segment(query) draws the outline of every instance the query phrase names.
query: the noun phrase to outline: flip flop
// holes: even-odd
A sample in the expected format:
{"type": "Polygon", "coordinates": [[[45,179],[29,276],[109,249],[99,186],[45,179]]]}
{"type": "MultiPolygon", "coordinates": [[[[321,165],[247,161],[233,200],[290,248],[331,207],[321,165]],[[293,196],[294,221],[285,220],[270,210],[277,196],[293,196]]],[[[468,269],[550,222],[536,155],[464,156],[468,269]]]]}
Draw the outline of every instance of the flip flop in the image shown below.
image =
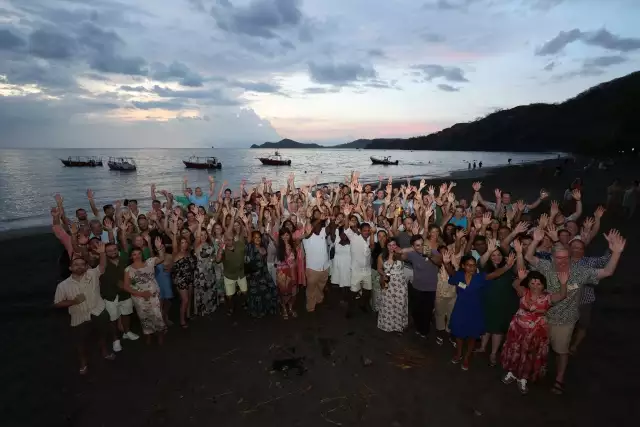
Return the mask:
{"type": "Polygon", "coordinates": [[[86,375],[88,371],[88,366],[85,366],[79,369],[79,374],[82,375],[86,375]]]}
{"type": "Polygon", "coordinates": [[[115,360],[116,356],[114,353],[111,353],[105,356],[104,357],[105,361],[106,360],[112,361],[115,360]]]}

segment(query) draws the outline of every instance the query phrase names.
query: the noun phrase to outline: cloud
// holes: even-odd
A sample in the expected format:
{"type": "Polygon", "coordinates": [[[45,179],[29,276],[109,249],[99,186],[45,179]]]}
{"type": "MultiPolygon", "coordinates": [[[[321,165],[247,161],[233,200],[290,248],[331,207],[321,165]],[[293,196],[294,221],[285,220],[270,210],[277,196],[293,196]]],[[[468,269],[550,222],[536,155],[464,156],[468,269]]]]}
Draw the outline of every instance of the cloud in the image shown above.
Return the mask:
{"type": "Polygon", "coordinates": [[[444,84],[439,84],[437,85],[438,89],[439,89],[446,92],[457,92],[461,89],[460,88],[451,86],[452,85],[444,84]]]}
{"type": "Polygon", "coordinates": [[[94,70],[109,73],[121,74],[135,76],[145,76],[148,74],[147,63],[145,59],[140,57],[126,57],[113,53],[95,57],[90,63],[90,67],[94,70]]]}
{"type": "Polygon", "coordinates": [[[615,35],[605,29],[589,32],[584,32],[578,29],[573,29],[567,32],[562,31],[555,37],[542,45],[535,53],[539,56],[554,55],[559,53],[567,46],[577,41],[581,41],[587,45],[600,47],[604,49],[622,52],[629,52],[640,49],[640,38],[626,38],[615,35]]]}
{"type": "Polygon", "coordinates": [[[586,67],[607,67],[620,64],[627,61],[628,59],[620,55],[611,55],[609,56],[602,56],[591,58],[585,59],[583,66],[586,67]]]}
{"type": "Polygon", "coordinates": [[[557,63],[555,61],[551,61],[543,68],[545,72],[546,71],[551,71],[556,67],[557,63]]]}
{"type": "Polygon", "coordinates": [[[339,87],[310,87],[304,89],[304,93],[309,94],[318,94],[335,93],[340,92],[341,88],[339,87]]]}
{"type": "Polygon", "coordinates": [[[178,61],[174,61],[168,66],[161,63],[155,63],[152,67],[151,77],[155,80],[164,82],[173,81],[177,81],[180,85],[188,87],[199,87],[203,86],[204,79],[201,75],[191,70],[188,66],[181,62],[178,61]]]}
{"type": "Polygon", "coordinates": [[[311,80],[320,84],[329,84],[337,86],[345,86],[355,82],[368,80],[377,77],[376,71],[371,67],[366,67],[358,63],[331,63],[319,64],[313,61],[308,64],[311,80]]]}
{"type": "Polygon", "coordinates": [[[420,35],[420,38],[425,41],[431,43],[439,43],[445,41],[445,37],[439,34],[433,33],[425,33],[420,35]]]}
{"type": "Polygon", "coordinates": [[[570,71],[553,76],[552,80],[557,81],[562,81],[577,77],[590,77],[603,75],[606,68],[621,64],[627,62],[629,58],[619,55],[610,55],[608,56],[603,56],[588,58],[583,61],[581,67],[577,70],[570,71]]]}
{"type": "Polygon", "coordinates": [[[178,91],[156,85],[151,91],[152,92],[160,97],[167,98],[181,98],[198,100],[202,100],[203,103],[208,105],[227,106],[236,106],[241,104],[241,102],[237,100],[229,98],[219,89],[189,90],[184,90],[178,91]]]}
{"type": "Polygon", "coordinates": [[[468,82],[468,79],[464,76],[464,72],[460,67],[452,66],[444,66],[436,64],[427,64],[423,65],[415,65],[410,68],[419,71],[426,81],[431,81],[440,78],[450,82],[461,83],[468,82]]]}
{"type": "Polygon", "coordinates": [[[377,48],[372,48],[374,49],[369,49],[367,52],[370,57],[383,58],[387,57],[386,56],[385,52],[381,49],[377,48]]]}
{"type": "Polygon", "coordinates": [[[302,20],[302,13],[299,7],[299,0],[253,0],[248,6],[235,6],[227,0],[219,0],[217,5],[211,8],[211,13],[220,29],[227,32],[242,34],[249,36],[270,39],[278,37],[277,30],[290,28],[298,26],[302,20]]]}
{"type": "Polygon", "coordinates": [[[132,103],[136,108],[144,110],[159,109],[174,111],[180,110],[184,107],[184,103],[180,101],[176,100],[169,100],[165,101],[133,101],[132,103]]]}
{"type": "Polygon", "coordinates": [[[15,34],[11,31],[6,29],[0,29],[0,50],[14,50],[19,49],[26,45],[26,42],[19,36],[15,34]]]}
{"type": "Polygon", "coordinates": [[[122,85],[119,87],[119,91],[120,90],[128,92],[151,92],[150,90],[142,86],[135,86],[135,87],[128,85],[122,85]]]}
{"type": "Polygon", "coordinates": [[[248,82],[234,81],[229,83],[229,86],[234,87],[240,88],[244,89],[248,91],[260,93],[276,93],[280,92],[280,86],[268,83],[258,82],[248,82]]]}
{"type": "Polygon", "coordinates": [[[50,31],[42,29],[38,29],[30,34],[29,39],[29,51],[36,56],[47,59],[64,60],[70,59],[74,54],[76,47],[75,39],[56,31],[50,31]]]}

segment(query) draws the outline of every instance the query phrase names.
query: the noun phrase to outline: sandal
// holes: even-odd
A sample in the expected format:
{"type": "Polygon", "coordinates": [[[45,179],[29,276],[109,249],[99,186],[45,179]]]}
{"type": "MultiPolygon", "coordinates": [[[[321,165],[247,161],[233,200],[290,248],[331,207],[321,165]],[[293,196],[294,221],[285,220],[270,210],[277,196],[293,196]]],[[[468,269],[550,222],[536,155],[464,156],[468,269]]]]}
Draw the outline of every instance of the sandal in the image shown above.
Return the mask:
{"type": "Polygon", "coordinates": [[[104,355],[104,359],[111,361],[113,361],[116,357],[117,356],[113,353],[111,353],[109,354],[105,356],[104,355]]]}
{"type": "Polygon", "coordinates": [[[497,366],[497,355],[491,354],[489,358],[489,367],[493,367],[492,368],[497,366]]]}
{"type": "Polygon", "coordinates": [[[85,365],[85,366],[79,369],[79,374],[82,375],[86,375],[88,371],[88,366],[85,365]]]}
{"type": "Polygon", "coordinates": [[[456,357],[452,358],[451,363],[454,364],[459,364],[463,359],[461,355],[460,357],[456,357]]]}
{"type": "Polygon", "coordinates": [[[555,380],[554,384],[551,390],[552,393],[558,395],[562,395],[564,392],[564,383],[560,381],[556,380],[555,380]]]}

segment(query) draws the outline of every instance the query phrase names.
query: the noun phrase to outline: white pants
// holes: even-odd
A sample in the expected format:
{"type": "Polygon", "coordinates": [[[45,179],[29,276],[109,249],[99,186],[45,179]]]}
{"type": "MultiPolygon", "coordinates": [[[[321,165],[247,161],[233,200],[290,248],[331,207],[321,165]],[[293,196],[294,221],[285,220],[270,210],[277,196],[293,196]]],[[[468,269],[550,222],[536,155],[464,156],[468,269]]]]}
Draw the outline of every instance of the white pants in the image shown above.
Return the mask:
{"type": "Polygon", "coordinates": [[[368,290],[372,290],[372,282],[371,269],[364,270],[351,270],[351,283],[350,290],[353,292],[359,292],[363,289],[368,290]]]}
{"type": "Polygon", "coordinates": [[[123,315],[131,315],[133,312],[133,306],[132,297],[122,301],[119,301],[119,296],[116,296],[115,300],[111,301],[105,300],[105,307],[109,315],[111,321],[115,321],[123,315]]]}

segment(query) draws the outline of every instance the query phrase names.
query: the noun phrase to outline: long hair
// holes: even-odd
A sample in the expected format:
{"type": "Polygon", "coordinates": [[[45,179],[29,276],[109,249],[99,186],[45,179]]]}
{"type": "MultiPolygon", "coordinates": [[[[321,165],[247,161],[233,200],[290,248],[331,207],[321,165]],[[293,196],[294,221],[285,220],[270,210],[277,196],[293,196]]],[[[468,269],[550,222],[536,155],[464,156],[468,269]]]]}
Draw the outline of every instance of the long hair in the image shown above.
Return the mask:
{"type": "MultiPolygon", "coordinates": [[[[397,245],[397,239],[394,237],[389,237],[386,245],[382,250],[381,255],[383,259],[383,261],[387,259],[389,256],[389,247],[390,243],[395,242],[397,245]]],[[[395,252],[394,255],[394,261],[396,257],[396,256],[395,252]]]]}
{"type": "Polygon", "coordinates": [[[503,267],[506,263],[507,255],[504,249],[500,247],[497,247],[494,251],[496,250],[500,252],[502,256],[502,258],[501,262],[497,265],[495,265],[491,259],[491,255],[490,253],[489,258],[483,270],[487,273],[491,273],[498,269],[503,267]]]}
{"type": "Polygon", "coordinates": [[[287,228],[283,226],[280,230],[278,234],[277,253],[277,259],[281,262],[285,262],[287,258],[286,248],[286,244],[283,239],[283,234],[288,234],[290,238],[289,243],[293,254],[295,259],[297,257],[295,245],[293,239],[293,234],[287,228]]]}

